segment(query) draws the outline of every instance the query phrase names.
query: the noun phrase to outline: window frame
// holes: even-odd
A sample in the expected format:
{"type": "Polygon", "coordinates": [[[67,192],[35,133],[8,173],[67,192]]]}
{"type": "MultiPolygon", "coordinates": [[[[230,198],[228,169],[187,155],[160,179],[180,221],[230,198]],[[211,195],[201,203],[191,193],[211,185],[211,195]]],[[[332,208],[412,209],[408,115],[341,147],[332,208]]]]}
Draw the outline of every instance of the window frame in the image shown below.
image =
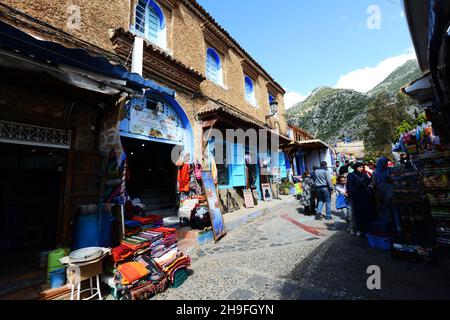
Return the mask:
{"type": "Polygon", "coordinates": [[[218,85],[224,87],[224,83],[223,64],[223,60],[218,51],[213,48],[209,46],[208,46],[206,50],[206,72],[205,72],[207,80],[209,80],[218,85]],[[214,59],[217,65],[217,69],[216,70],[217,74],[216,78],[217,82],[209,77],[208,68],[208,60],[210,56],[214,59]]]}
{"type": "Polygon", "coordinates": [[[244,84],[245,100],[254,107],[256,108],[258,107],[257,103],[256,98],[255,81],[249,76],[245,74],[244,75],[244,84]],[[251,81],[250,82],[249,84],[251,85],[250,99],[248,99],[247,86],[247,80],[251,81]]]}
{"type": "MultiPolygon", "coordinates": [[[[166,18],[164,12],[161,8],[159,4],[154,0],[137,0],[134,7],[134,22],[130,29],[137,35],[166,51],[167,49],[167,27],[166,18]],[[151,11],[151,9],[158,18],[158,26],[156,40],[150,33],[151,29],[149,28],[151,11]],[[137,21],[138,17],[138,8],[142,9],[141,2],[147,2],[147,4],[145,8],[144,17],[143,16],[144,21],[139,26],[137,21]],[[143,27],[144,31],[138,30],[143,27]]],[[[142,21],[142,16],[138,18],[142,21]]]]}

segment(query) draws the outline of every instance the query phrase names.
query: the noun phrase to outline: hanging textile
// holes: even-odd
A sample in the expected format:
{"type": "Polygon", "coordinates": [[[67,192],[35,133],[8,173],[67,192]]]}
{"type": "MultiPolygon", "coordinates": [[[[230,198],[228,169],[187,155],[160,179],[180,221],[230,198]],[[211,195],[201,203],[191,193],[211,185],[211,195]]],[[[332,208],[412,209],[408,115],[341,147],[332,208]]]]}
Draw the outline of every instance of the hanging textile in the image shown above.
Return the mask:
{"type": "Polygon", "coordinates": [[[179,191],[182,192],[189,192],[190,188],[190,174],[189,176],[190,169],[190,165],[186,163],[180,166],[178,172],[178,178],[177,178],[179,185],[179,191]]]}
{"type": "Polygon", "coordinates": [[[215,185],[217,185],[218,181],[218,172],[214,157],[211,157],[211,172],[215,185]]]}

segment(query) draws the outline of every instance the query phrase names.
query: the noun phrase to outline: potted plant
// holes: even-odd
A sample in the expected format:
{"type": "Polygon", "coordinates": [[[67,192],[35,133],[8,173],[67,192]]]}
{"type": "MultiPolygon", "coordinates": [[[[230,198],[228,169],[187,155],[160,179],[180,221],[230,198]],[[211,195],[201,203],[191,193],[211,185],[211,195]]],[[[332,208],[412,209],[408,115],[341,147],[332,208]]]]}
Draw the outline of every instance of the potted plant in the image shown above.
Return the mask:
{"type": "Polygon", "coordinates": [[[289,195],[290,193],[290,189],[295,185],[288,179],[283,179],[280,186],[280,193],[283,195],[289,195]]]}

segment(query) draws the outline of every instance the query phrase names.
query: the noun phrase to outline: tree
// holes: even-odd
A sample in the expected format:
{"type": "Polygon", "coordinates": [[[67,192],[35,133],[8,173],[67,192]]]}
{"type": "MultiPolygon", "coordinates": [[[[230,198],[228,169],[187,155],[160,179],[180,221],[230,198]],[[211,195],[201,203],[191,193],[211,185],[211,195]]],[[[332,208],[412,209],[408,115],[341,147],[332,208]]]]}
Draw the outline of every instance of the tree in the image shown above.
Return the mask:
{"type": "Polygon", "coordinates": [[[387,156],[389,157],[392,153],[392,143],[398,139],[398,135],[397,128],[405,121],[410,122],[412,117],[406,112],[406,107],[411,103],[408,99],[400,95],[395,96],[385,93],[380,93],[368,106],[366,118],[367,128],[364,133],[364,140],[367,154],[371,157],[387,156]]]}

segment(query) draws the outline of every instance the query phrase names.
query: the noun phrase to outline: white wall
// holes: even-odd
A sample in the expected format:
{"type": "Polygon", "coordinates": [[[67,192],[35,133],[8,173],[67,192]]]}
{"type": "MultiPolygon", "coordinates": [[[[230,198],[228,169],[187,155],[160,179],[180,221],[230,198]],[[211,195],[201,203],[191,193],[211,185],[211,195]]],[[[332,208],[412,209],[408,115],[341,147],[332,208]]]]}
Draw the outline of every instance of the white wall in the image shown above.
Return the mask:
{"type": "Polygon", "coordinates": [[[316,150],[311,151],[310,154],[305,156],[305,161],[307,170],[312,173],[313,167],[314,166],[315,166],[319,167],[321,162],[322,161],[326,161],[328,164],[329,169],[330,173],[333,171],[332,168],[333,167],[330,149],[328,148],[324,149],[316,150]]]}

